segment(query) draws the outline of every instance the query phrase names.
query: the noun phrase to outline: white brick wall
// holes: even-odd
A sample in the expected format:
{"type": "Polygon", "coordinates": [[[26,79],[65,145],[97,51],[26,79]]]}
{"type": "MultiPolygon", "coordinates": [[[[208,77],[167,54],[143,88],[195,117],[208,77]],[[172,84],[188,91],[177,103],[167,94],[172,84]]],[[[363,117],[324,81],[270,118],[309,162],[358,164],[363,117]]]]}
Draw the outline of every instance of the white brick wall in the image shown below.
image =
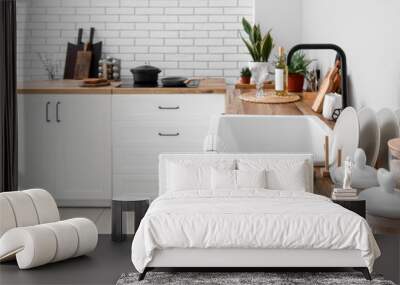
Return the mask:
{"type": "Polygon", "coordinates": [[[60,63],[59,78],[63,73],[67,41],[76,42],[78,27],[84,27],[84,40],[88,39],[90,26],[96,27],[95,41],[103,40],[103,53],[122,59],[122,77],[130,78],[129,68],[143,64],[147,61],[163,70],[162,76],[173,75],[200,76],[223,76],[231,83],[238,79],[240,69],[247,64],[249,57],[239,37],[240,23],[242,17],[252,18],[252,0],[17,0],[18,42],[18,80],[43,79],[47,77],[36,53],[41,52],[60,63]]]}

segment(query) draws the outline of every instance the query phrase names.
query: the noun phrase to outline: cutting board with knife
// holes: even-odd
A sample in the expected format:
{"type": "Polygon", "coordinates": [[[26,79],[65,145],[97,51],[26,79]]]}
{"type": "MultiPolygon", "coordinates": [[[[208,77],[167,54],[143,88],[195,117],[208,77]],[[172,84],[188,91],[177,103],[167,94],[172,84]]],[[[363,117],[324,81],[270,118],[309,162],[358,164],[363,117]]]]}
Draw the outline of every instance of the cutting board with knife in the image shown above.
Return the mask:
{"type": "Polygon", "coordinates": [[[78,39],[76,44],[68,43],[65,66],[64,73],[64,79],[81,79],[91,77],[98,77],[98,62],[101,57],[102,51],[102,42],[93,43],[95,29],[92,27],[90,30],[90,37],[88,42],[84,44],[82,41],[83,28],[78,30],[78,39]]]}

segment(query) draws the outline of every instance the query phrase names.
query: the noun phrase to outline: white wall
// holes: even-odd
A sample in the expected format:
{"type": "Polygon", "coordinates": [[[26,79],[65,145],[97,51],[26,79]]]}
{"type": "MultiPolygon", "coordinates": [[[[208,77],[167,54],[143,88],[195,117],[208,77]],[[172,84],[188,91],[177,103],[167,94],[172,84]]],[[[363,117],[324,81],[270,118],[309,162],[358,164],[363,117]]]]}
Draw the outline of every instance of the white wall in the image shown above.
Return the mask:
{"type": "Polygon", "coordinates": [[[399,31],[400,25],[400,1],[396,0],[334,0],[303,0],[302,11],[302,41],[307,43],[318,42],[328,42],[335,43],[342,47],[346,53],[348,60],[350,102],[356,107],[369,106],[376,110],[385,107],[400,108],[400,35],[399,31]]]}
{"type": "Polygon", "coordinates": [[[91,26],[96,28],[95,41],[102,40],[104,53],[122,59],[122,77],[130,77],[129,68],[143,64],[147,61],[163,70],[162,75],[209,76],[223,76],[232,82],[238,78],[240,68],[248,63],[249,56],[239,36],[241,17],[252,18],[252,0],[17,0],[18,42],[18,80],[42,79],[47,77],[36,53],[41,52],[60,62],[61,66],[59,75],[63,75],[66,45],[68,41],[75,42],[78,28],[85,28],[85,40],[88,36],[88,31],[91,26]]]}
{"type": "Polygon", "coordinates": [[[274,39],[276,47],[281,46],[285,47],[287,50],[296,44],[301,43],[302,5],[302,0],[254,0],[254,16],[255,22],[259,23],[264,31],[268,31],[270,28],[274,39]]]}

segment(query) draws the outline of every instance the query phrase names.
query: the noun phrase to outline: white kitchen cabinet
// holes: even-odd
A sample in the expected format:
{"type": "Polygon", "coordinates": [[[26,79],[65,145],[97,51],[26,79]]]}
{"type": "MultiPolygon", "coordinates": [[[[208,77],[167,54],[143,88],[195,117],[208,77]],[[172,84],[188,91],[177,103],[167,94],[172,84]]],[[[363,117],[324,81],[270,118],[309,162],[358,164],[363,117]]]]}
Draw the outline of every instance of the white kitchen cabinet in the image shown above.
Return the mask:
{"type": "Polygon", "coordinates": [[[156,196],[158,189],[158,154],[166,152],[203,152],[203,142],[207,133],[210,119],[212,115],[224,113],[225,109],[225,94],[163,94],[159,95],[151,94],[112,95],[112,138],[113,160],[113,195],[117,196],[129,193],[138,193],[156,196]]]}
{"type": "Polygon", "coordinates": [[[19,121],[20,141],[20,188],[44,188],[51,192],[60,206],[105,206],[110,204],[111,192],[111,95],[77,94],[62,95],[58,94],[51,95],[31,94],[19,95],[19,110],[20,116],[19,121]]]}
{"type": "Polygon", "coordinates": [[[58,138],[56,130],[57,125],[48,121],[54,116],[53,112],[54,102],[52,106],[52,95],[18,95],[18,108],[19,122],[18,126],[19,136],[19,185],[20,189],[35,188],[43,188],[49,191],[54,195],[56,190],[56,165],[58,164],[59,156],[57,152],[58,138]]]}

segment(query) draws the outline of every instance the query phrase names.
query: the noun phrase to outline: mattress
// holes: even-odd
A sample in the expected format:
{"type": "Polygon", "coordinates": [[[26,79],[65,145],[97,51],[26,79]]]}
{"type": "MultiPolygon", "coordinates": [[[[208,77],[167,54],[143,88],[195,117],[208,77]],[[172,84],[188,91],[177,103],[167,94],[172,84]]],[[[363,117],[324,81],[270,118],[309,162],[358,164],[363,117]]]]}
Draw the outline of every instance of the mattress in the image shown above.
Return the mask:
{"type": "Polygon", "coordinates": [[[359,250],[367,267],[372,271],[374,260],[381,254],[367,222],[362,217],[334,203],[328,198],[307,192],[258,189],[242,189],[238,191],[223,191],[191,190],[175,192],[168,192],[155,199],[142,221],[137,231],[132,244],[132,261],[136,269],[141,273],[153,257],[156,250],[177,248],[182,249],[216,249],[220,248],[233,249],[308,249],[359,250]]]}

